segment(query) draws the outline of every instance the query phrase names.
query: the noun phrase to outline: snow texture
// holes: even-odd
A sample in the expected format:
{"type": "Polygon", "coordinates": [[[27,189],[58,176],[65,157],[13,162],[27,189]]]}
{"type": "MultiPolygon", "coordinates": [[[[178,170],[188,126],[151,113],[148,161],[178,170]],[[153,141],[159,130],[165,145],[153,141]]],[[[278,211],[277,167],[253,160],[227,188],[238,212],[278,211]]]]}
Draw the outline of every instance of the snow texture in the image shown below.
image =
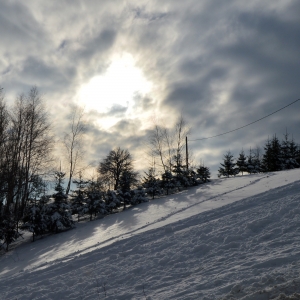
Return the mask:
{"type": "Polygon", "coordinates": [[[47,237],[30,243],[30,234],[25,240],[14,245],[12,250],[0,257],[0,299],[149,299],[241,299],[245,300],[284,299],[300,299],[300,170],[294,170],[245,176],[234,178],[213,180],[209,183],[172,195],[135,206],[121,213],[108,216],[100,220],[78,224],[76,229],[47,237]]]}

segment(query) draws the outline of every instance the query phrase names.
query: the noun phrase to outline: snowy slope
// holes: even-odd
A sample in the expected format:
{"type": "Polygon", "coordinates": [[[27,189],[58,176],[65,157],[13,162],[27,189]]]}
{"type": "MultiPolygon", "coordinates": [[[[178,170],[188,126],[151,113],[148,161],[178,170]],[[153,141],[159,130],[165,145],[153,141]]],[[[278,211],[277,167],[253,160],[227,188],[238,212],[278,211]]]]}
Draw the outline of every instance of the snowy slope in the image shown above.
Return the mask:
{"type": "Polygon", "coordinates": [[[300,169],[275,173],[254,175],[228,179],[218,179],[209,184],[187,190],[177,194],[140,205],[119,214],[109,216],[104,219],[77,225],[76,229],[33,242],[26,241],[0,258],[0,299],[175,299],[270,299],[279,297],[281,292],[290,295],[300,291],[300,181],[300,169]]]}

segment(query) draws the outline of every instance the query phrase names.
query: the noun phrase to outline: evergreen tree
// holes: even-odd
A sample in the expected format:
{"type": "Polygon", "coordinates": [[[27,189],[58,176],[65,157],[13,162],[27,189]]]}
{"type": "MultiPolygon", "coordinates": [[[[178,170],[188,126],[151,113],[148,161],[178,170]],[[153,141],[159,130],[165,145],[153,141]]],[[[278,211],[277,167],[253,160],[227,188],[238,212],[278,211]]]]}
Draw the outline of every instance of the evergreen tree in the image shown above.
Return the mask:
{"type": "Polygon", "coordinates": [[[262,171],[261,162],[261,157],[260,148],[257,147],[254,151],[253,149],[252,165],[253,163],[253,173],[260,173],[262,171]]]}
{"type": "Polygon", "coordinates": [[[206,183],[208,181],[209,181],[210,176],[210,172],[209,168],[203,165],[201,165],[197,168],[197,172],[198,178],[199,178],[201,182],[206,183]]]}
{"type": "Polygon", "coordinates": [[[168,171],[165,171],[162,175],[162,179],[161,183],[164,190],[166,190],[166,194],[168,195],[170,190],[172,190],[174,188],[173,179],[172,173],[168,171]]]}
{"type": "Polygon", "coordinates": [[[234,163],[234,159],[233,156],[229,150],[224,156],[224,161],[223,165],[221,162],[221,167],[219,168],[219,172],[218,177],[225,176],[225,177],[234,176],[237,174],[238,174],[238,168],[234,167],[236,166],[236,163],[234,163]]]}
{"type": "Polygon", "coordinates": [[[3,247],[7,252],[9,248],[9,245],[22,235],[18,230],[17,221],[18,223],[16,216],[14,212],[14,204],[10,204],[12,205],[2,207],[2,211],[0,215],[0,241],[2,241],[1,247],[3,247]]]}
{"type": "Polygon", "coordinates": [[[46,206],[49,200],[49,197],[45,195],[47,185],[40,176],[34,176],[32,180],[31,193],[33,198],[29,198],[26,205],[22,219],[23,223],[20,229],[26,230],[32,233],[32,237],[33,243],[36,236],[40,236],[44,234],[47,230],[47,226],[48,222],[46,211],[48,210],[46,206]]]}
{"type": "Polygon", "coordinates": [[[295,155],[295,158],[298,165],[300,166],[300,145],[298,145],[295,155]]]}
{"type": "Polygon", "coordinates": [[[262,160],[262,168],[263,172],[267,172],[271,171],[272,167],[272,152],[271,143],[269,139],[268,139],[264,147],[265,152],[264,153],[262,160]]]}
{"type": "Polygon", "coordinates": [[[250,175],[251,174],[255,173],[254,158],[253,152],[251,148],[250,148],[248,157],[247,158],[247,171],[250,175]]]}
{"type": "Polygon", "coordinates": [[[143,179],[143,185],[146,189],[147,194],[151,196],[151,197],[153,200],[155,196],[160,194],[160,183],[159,179],[156,178],[154,168],[149,168],[148,174],[146,171],[145,174],[146,175],[143,179]]]}
{"type": "MultiPolygon", "coordinates": [[[[190,169],[186,170],[188,171],[185,170],[185,172],[187,172],[186,178],[187,177],[189,182],[189,186],[194,186],[198,185],[198,179],[197,181],[198,175],[194,170],[190,168],[190,169]]],[[[207,181],[209,177],[210,179],[210,173],[209,168],[205,168],[207,169],[206,177],[207,181]]]]}
{"type": "Polygon", "coordinates": [[[284,138],[281,143],[281,147],[282,155],[281,153],[282,162],[281,169],[293,169],[299,167],[299,166],[296,160],[296,148],[297,148],[295,143],[293,140],[289,140],[289,136],[287,132],[284,134],[284,138]]]}
{"type": "Polygon", "coordinates": [[[186,175],[187,175],[184,171],[183,163],[182,162],[182,158],[180,154],[176,155],[174,155],[173,160],[175,163],[172,170],[173,174],[174,174],[172,179],[174,187],[179,190],[182,188],[180,187],[187,187],[188,185],[188,179],[186,175]]]}
{"type": "Polygon", "coordinates": [[[247,169],[247,159],[244,153],[243,148],[242,151],[241,151],[237,160],[236,164],[239,170],[242,174],[243,176],[243,172],[249,171],[247,169]]]}
{"type": "Polygon", "coordinates": [[[137,184],[137,175],[135,172],[124,170],[126,171],[122,172],[119,185],[120,185],[120,189],[118,191],[118,195],[120,198],[121,202],[123,202],[123,209],[125,210],[127,203],[127,205],[131,203],[131,187],[137,184]]]}
{"type": "Polygon", "coordinates": [[[271,140],[272,157],[271,159],[272,167],[271,171],[278,171],[282,170],[282,158],[281,145],[279,140],[276,135],[274,135],[272,141],[271,140]]]}
{"type": "Polygon", "coordinates": [[[300,161],[297,161],[297,152],[299,152],[300,148],[295,142],[293,138],[292,138],[290,142],[290,150],[291,158],[293,161],[294,167],[296,168],[300,167],[300,161]]]}
{"type": "Polygon", "coordinates": [[[278,171],[282,170],[282,160],[283,162],[282,155],[282,151],[280,142],[276,136],[275,134],[270,142],[269,140],[268,140],[265,146],[265,151],[262,162],[263,171],[268,172],[278,171]]]}
{"type": "Polygon", "coordinates": [[[90,217],[90,222],[92,219],[94,214],[95,217],[99,213],[103,215],[107,214],[107,210],[105,201],[104,200],[104,192],[101,191],[99,182],[91,181],[89,181],[86,193],[87,195],[86,199],[85,200],[85,204],[83,208],[83,213],[88,213],[90,217]]]}
{"type": "Polygon", "coordinates": [[[76,190],[74,190],[72,195],[71,198],[71,206],[72,214],[77,214],[77,220],[79,223],[80,216],[83,216],[85,212],[86,194],[86,187],[88,183],[89,182],[83,180],[81,172],[80,171],[78,180],[73,180],[73,183],[77,184],[76,185],[76,190]]]}
{"type": "Polygon", "coordinates": [[[119,197],[118,199],[117,195],[115,191],[108,190],[106,194],[105,195],[105,207],[107,211],[111,213],[113,210],[119,207],[120,207],[121,203],[119,197]]]}
{"type": "Polygon", "coordinates": [[[47,230],[48,219],[47,212],[47,206],[48,198],[46,197],[42,197],[41,199],[37,200],[30,200],[25,210],[25,213],[23,217],[23,224],[21,228],[21,229],[26,230],[32,233],[33,243],[35,239],[35,236],[40,236],[44,234],[47,230]]]}
{"type": "Polygon", "coordinates": [[[130,204],[132,205],[136,205],[144,202],[148,202],[148,199],[144,190],[142,186],[138,186],[138,188],[131,191],[131,197],[130,204]]]}
{"type": "Polygon", "coordinates": [[[67,197],[64,192],[63,183],[65,173],[60,171],[55,173],[55,178],[56,182],[55,189],[56,193],[53,196],[54,202],[47,205],[47,211],[49,224],[48,225],[49,230],[56,233],[74,227],[74,222],[71,213],[71,209],[67,201],[67,197]]]}

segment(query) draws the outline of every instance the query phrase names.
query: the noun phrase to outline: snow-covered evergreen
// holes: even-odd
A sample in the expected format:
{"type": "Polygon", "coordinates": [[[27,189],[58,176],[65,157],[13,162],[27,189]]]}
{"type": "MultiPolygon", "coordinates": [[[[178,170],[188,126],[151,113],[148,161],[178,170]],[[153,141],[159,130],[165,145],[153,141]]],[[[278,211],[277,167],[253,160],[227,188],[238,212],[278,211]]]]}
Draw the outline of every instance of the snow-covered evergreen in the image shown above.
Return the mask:
{"type": "Polygon", "coordinates": [[[148,202],[149,200],[146,195],[145,189],[141,186],[138,186],[138,188],[133,190],[131,190],[131,195],[130,204],[132,205],[136,205],[141,203],[148,202]]]}
{"type": "Polygon", "coordinates": [[[88,183],[88,181],[83,180],[81,172],[79,173],[79,177],[77,180],[73,180],[73,184],[74,182],[76,184],[76,188],[73,192],[71,196],[71,210],[73,215],[77,213],[77,219],[78,223],[81,217],[85,214],[86,194],[86,187],[88,183]]]}
{"type": "Polygon", "coordinates": [[[121,202],[117,195],[116,191],[110,190],[109,190],[105,193],[104,198],[105,196],[105,207],[107,211],[111,213],[113,210],[119,208],[121,204],[121,202]]]}
{"type": "Polygon", "coordinates": [[[56,193],[53,196],[53,202],[47,205],[47,211],[48,219],[47,217],[49,231],[57,233],[57,232],[66,230],[74,227],[74,223],[71,212],[71,208],[67,200],[67,196],[64,192],[63,183],[65,173],[60,171],[56,171],[55,174],[55,178],[56,182],[55,189],[56,193]]]}
{"type": "Polygon", "coordinates": [[[242,173],[243,176],[243,173],[248,171],[247,166],[248,165],[247,162],[247,158],[243,150],[243,148],[239,154],[239,157],[237,159],[236,164],[239,170],[239,173],[242,173]]]}
{"type": "Polygon", "coordinates": [[[162,180],[161,182],[162,186],[166,193],[168,195],[170,191],[174,188],[173,177],[172,173],[169,171],[165,171],[162,175],[162,180]]]}
{"type": "Polygon", "coordinates": [[[40,236],[47,232],[48,230],[48,226],[49,220],[48,222],[47,208],[47,204],[50,198],[46,196],[42,196],[39,200],[31,200],[28,204],[26,208],[24,216],[22,221],[23,221],[22,229],[31,232],[32,234],[33,241],[35,240],[35,236],[40,236]]]}
{"type": "Polygon", "coordinates": [[[5,249],[7,252],[10,244],[19,238],[19,237],[23,235],[19,232],[18,227],[18,221],[14,212],[14,208],[15,208],[13,204],[12,204],[8,207],[3,207],[1,212],[0,213],[0,243],[1,241],[0,247],[5,249]]]}
{"type": "Polygon", "coordinates": [[[108,209],[104,199],[105,199],[104,193],[98,189],[94,188],[93,183],[94,182],[90,182],[89,185],[93,185],[88,188],[86,194],[88,195],[85,199],[85,204],[83,208],[83,210],[85,214],[89,214],[90,220],[90,221],[98,214],[105,215],[108,213],[108,209]]]}
{"type": "Polygon", "coordinates": [[[197,169],[197,173],[198,177],[201,182],[201,183],[205,183],[209,181],[210,177],[210,172],[209,168],[203,165],[200,165],[197,169]]]}
{"type": "Polygon", "coordinates": [[[221,162],[221,168],[220,166],[218,173],[219,171],[218,177],[225,176],[223,177],[228,177],[237,175],[238,173],[238,168],[235,167],[236,165],[235,161],[234,163],[234,158],[230,151],[229,151],[224,155],[223,162],[222,164],[221,162]]]}
{"type": "Polygon", "coordinates": [[[143,185],[146,189],[146,192],[153,200],[155,196],[161,194],[160,180],[157,177],[156,179],[155,169],[153,168],[149,168],[148,172],[145,172],[145,175],[143,179],[143,185]]]}
{"type": "Polygon", "coordinates": [[[282,162],[281,169],[293,169],[299,167],[299,165],[296,160],[297,145],[296,145],[294,141],[289,139],[289,135],[287,132],[284,134],[284,138],[281,143],[281,160],[282,162]]]}

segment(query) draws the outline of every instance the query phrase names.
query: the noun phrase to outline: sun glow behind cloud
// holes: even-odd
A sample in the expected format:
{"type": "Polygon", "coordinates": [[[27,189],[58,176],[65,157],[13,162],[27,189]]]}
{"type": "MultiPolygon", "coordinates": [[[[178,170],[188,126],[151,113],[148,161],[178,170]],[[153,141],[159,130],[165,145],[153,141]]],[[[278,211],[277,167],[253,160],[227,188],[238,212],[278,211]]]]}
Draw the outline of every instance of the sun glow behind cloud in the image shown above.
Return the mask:
{"type": "MultiPolygon", "coordinates": [[[[127,53],[125,53],[113,57],[112,61],[106,72],[102,75],[96,76],[90,79],[88,83],[84,84],[80,89],[78,95],[78,103],[83,106],[85,106],[86,111],[95,110],[101,113],[109,113],[114,108],[123,108],[124,114],[129,114],[134,103],[134,97],[137,93],[141,95],[145,95],[150,91],[152,86],[151,82],[147,81],[140,69],[135,66],[135,62],[131,54],[127,53]]],[[[102,126],[108,128],[114,124],[117,120],[116,116],[109,116],[102,122],[100,122],[102,126]]]]}

